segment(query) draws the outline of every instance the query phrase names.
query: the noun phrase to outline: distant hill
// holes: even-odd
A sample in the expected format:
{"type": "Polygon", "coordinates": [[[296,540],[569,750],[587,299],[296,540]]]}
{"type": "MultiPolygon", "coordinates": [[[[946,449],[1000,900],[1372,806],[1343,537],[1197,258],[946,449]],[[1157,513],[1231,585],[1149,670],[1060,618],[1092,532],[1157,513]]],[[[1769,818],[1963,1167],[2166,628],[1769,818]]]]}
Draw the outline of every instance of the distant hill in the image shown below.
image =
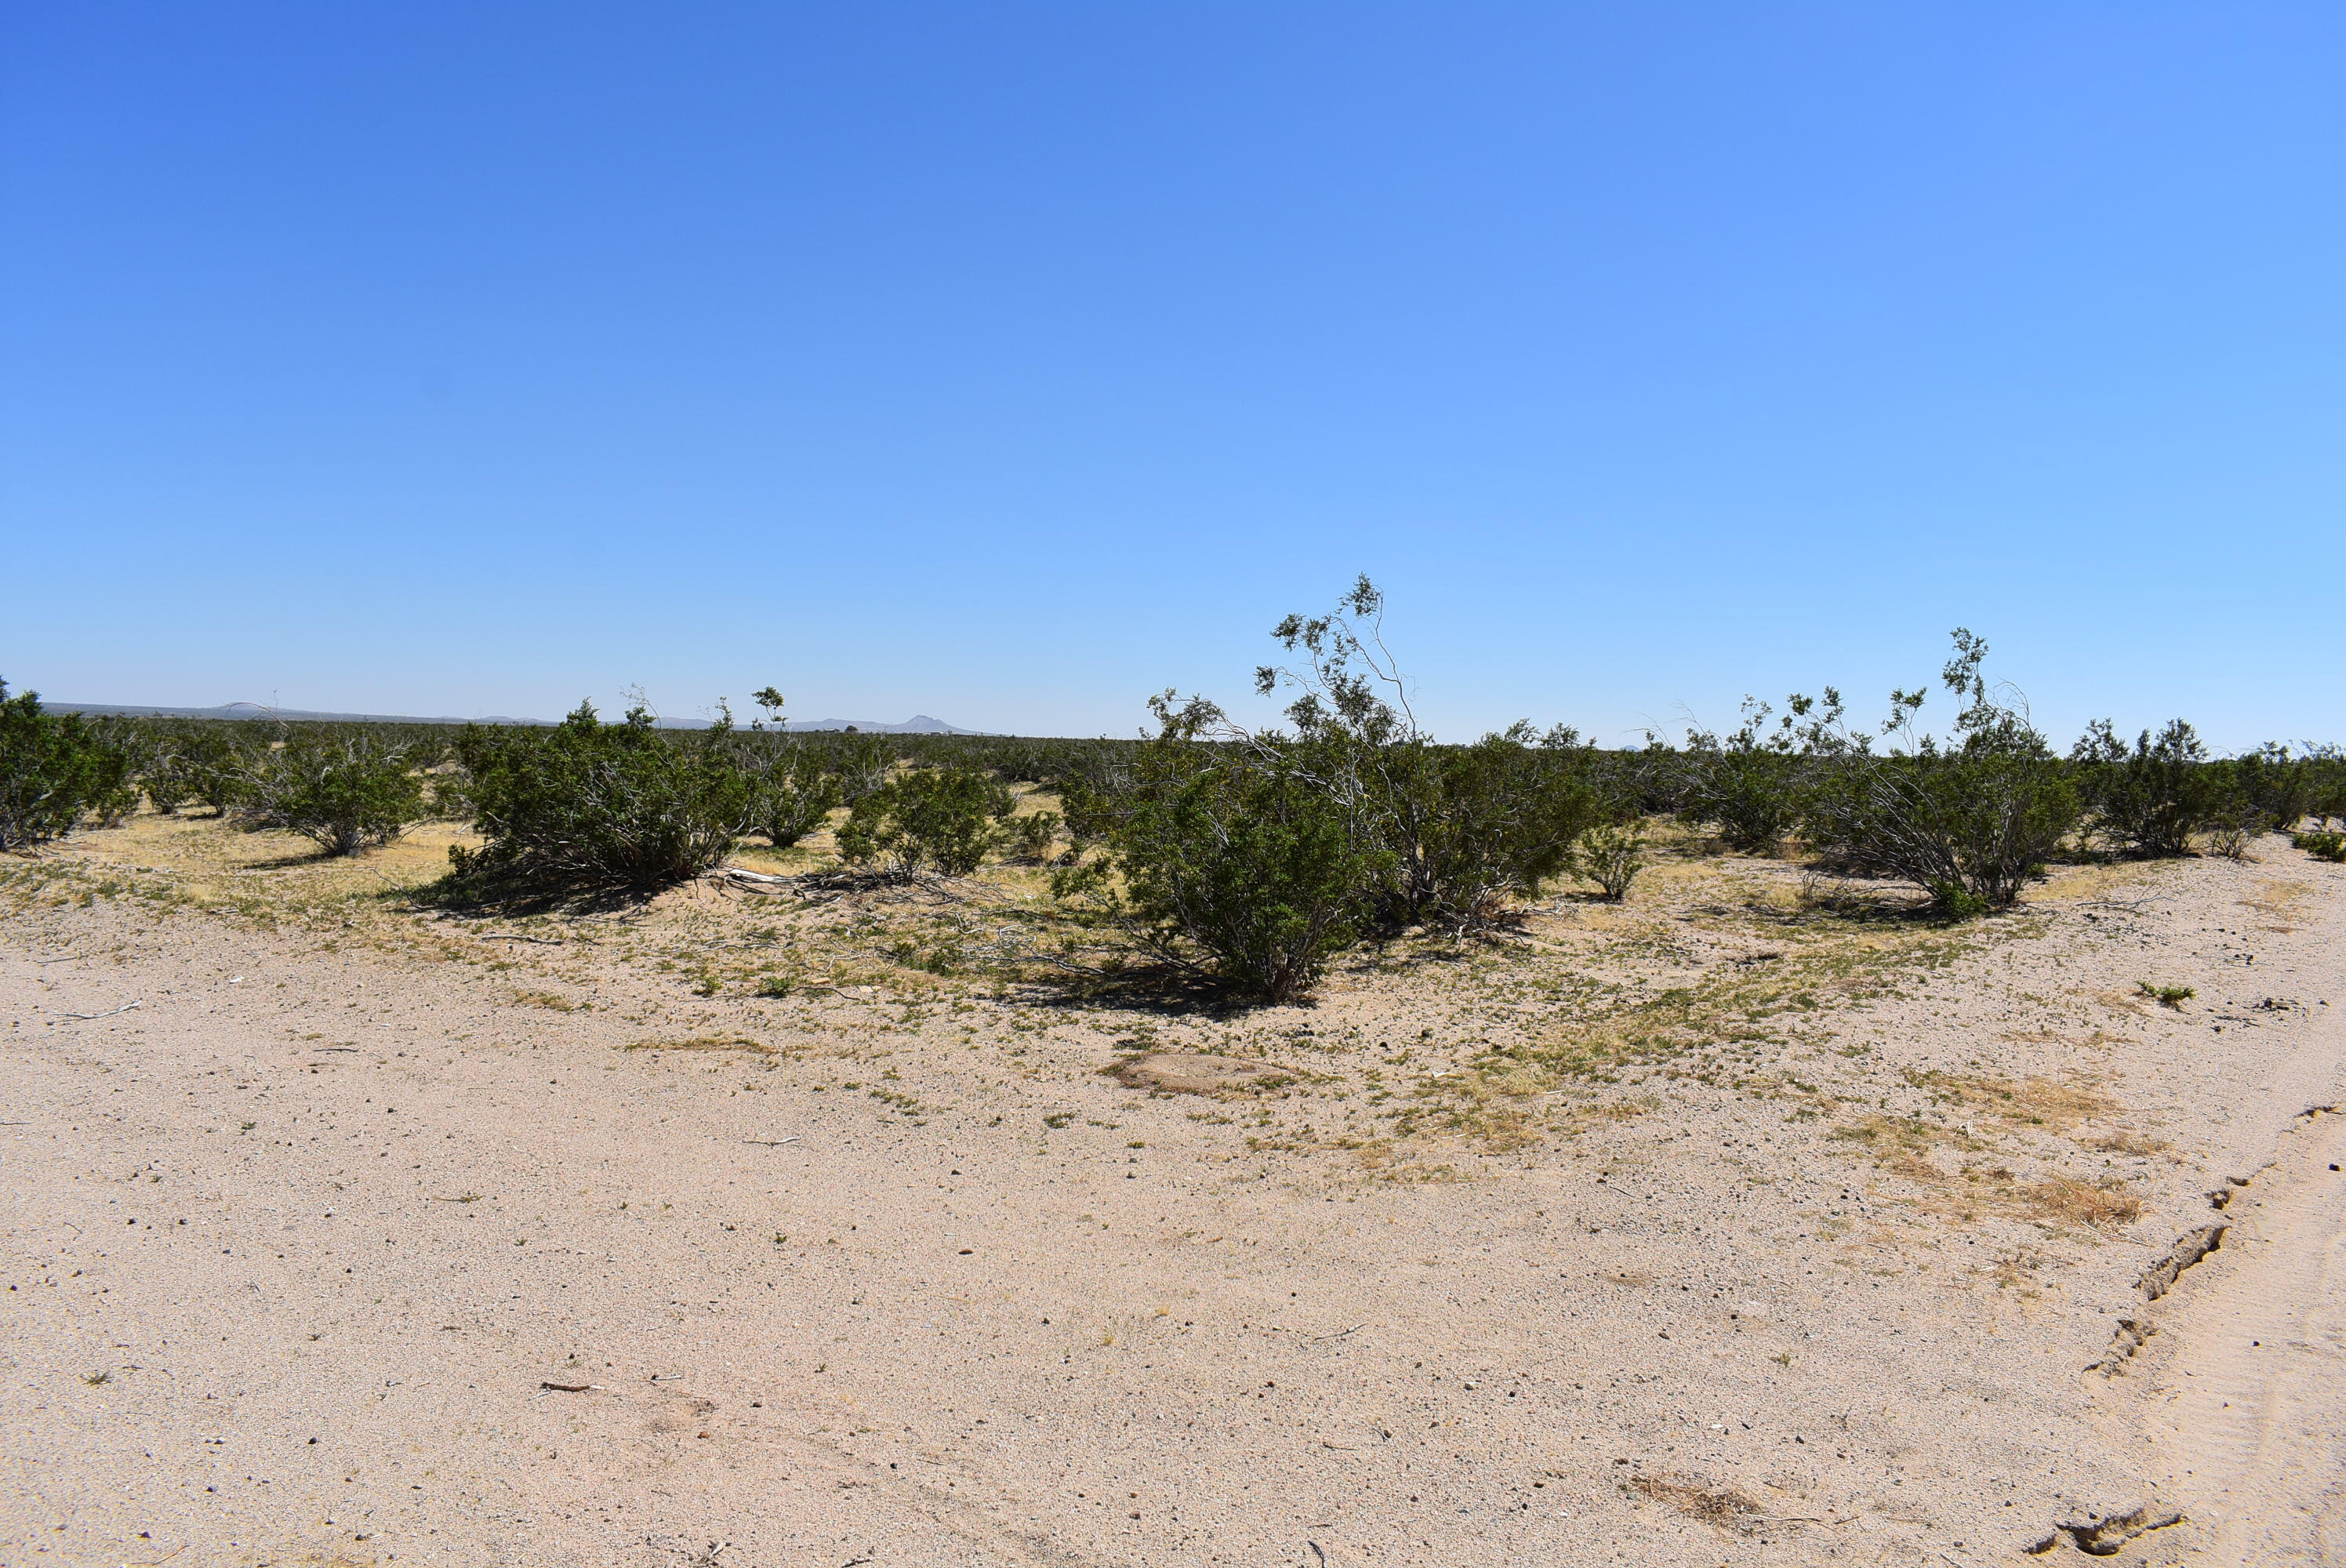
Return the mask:
{"type": "Polygon", "coordinates": [[[916,715],[903,723],[894,723],[832,718],[807,721],[787,720],[782,728],[790,732],[856,730],[873,733],[903,733],[974,735],[987,733],[959,728],[925,715],[916,715]]]}
{"type": "MultiPolygon", "coordinates": [[[[66,702],[43,699],[44,711],[106,715],[235,720],[274,718],[301,722],[365,722],[459,725],[469,722],[514,726],[550,726],[555,720],[491,715],[474,719],[442,716],[408,716],[278,708],[250,702],[235,702],[209,708],[188,708],[143,705],[66,702]]],[[[790,732],[856,730],[868,733],[979,735],[984,732],[963,728],[923,714],[900,723],[832,718],[811,721],[788,721],[783,728],[790,732]]],[[[659,728],[697,730],[709,726],[706,719],[660,718],[659,728]]]]}

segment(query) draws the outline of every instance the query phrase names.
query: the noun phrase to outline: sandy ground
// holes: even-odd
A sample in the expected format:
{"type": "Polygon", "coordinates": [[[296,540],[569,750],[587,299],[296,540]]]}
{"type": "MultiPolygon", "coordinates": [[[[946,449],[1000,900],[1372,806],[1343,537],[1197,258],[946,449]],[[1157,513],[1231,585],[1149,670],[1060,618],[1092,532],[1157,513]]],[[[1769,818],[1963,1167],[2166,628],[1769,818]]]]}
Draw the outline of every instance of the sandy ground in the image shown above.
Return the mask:
{"type": "Polygon", "coordinates": [[[2346,875],[2267,840],[2256,864],[2208,860],[2057,881],[2028,912],[1943,938],[1779,920],[1784,869],[1747,863],[1658,877],[1623,913],[1558,901],[1513,950],[1347,971],[1312,1009],[1233,1015],[887,973],[773,998],[689,973],[676,954],[840,939],[879,917],[818,909],[780,928],[767,906],[701,896],[631,915],[450,931],[449,921],[170,895],[153,837],[86,840],[8,884],[0,929],[0,1186],[7,1209],[0,1343],[0,1563],[849,1565],[852,1563],[2051,1563],[2178,1512],[2102,1562],[2308,1563],[2345,1561],[2340,1451],[2346,1118],[2301,1113],[2346,1100],[2346,875]],[[1103,1071],[1143,1047],[1211,1051],[1281,1074],[1208,1095],[1154,1093],[1103,1071]],[[2155,1302],[2139,1282],[2179,1237],[2212,1222],[2232,1228],[2155,1302]],[[1804,963],[1823,978],[1750,998],[1749,975],[1804,963]],[[2140,981],[2194,988],[2179,1008],[2142,998],[2140,981]],[[1745,1022],[1694,1009],[1731,993],[1745,1022]]]}

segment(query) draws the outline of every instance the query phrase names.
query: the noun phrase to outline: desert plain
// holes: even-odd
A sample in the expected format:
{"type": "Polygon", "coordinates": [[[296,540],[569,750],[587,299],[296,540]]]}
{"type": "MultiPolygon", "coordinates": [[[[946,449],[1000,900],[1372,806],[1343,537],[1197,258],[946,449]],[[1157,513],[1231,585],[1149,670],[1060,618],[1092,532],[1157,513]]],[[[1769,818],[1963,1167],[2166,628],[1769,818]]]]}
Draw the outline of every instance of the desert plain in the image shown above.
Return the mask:
{"type": "Polygon", "coordinates": [[[492,915],[416,903],[454,835],[434,828],[360,860],[321,861],[297,840],[149,814],[0,867],[0,1187],[7,1202],[0,1330],[0,1563],[150,1565],[1054,1565],[2306,1563],[2346,1562],[2346,872],[2264,838],[2244,858],[2060,868],[2009,914],[1950,927],[1785,860],[1666,853],[1619,907],[1557,888],[1496,940],[1421,935],[1348,956],[1309,1006],[1247,1009],[1100,972],[1033,871],[861,888],[775,855],[636,905],[492,915]]]}

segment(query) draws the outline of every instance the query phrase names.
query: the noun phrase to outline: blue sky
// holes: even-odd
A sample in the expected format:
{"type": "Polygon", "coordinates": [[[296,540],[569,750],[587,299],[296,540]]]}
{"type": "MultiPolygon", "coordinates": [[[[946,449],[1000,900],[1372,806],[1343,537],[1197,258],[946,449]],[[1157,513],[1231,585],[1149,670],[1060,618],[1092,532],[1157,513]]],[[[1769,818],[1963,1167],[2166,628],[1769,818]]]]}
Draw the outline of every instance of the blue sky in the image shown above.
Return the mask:
{"type": "Polygon", "coordinates": [[[1242,699],[1270,623],[1372,574],[1436,730],[1462,738],[1523,715],[1614,738],[1730,718],[1741,695],[1841,684],[1862,713],[1938,667],[1951,626],[1973,626],[2062,738],[2103,714],[2131,728],[2183,713],[2221,745],[2346,737],[2337,566],[2346,493],[2346,10],[2316,5],[0,5],[0,526],[15,590],[0,620],[0,676],[61,698],[548,716],[638,682],[673,716],[774,681],[800,717],[940,718],[1021,733],[1127,732],[1165,686],[1242,699]]]}

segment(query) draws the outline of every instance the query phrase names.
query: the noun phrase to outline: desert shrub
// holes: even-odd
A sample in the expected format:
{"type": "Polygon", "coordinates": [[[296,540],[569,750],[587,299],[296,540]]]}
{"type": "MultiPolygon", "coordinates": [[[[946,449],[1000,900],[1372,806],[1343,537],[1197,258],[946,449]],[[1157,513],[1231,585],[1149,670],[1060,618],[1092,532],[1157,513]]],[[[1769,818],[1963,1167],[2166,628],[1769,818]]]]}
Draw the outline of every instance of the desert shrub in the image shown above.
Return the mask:
{"type": "Polygon", "coordinates": [[[831,811],[842,801],[840,776],[826,767],[824,754],[820,748],[792,742],[758,744],[754,741],[737,749],[735,761],[751,785],[747,822],[776,849],[790,848],[826,824],[831,811]]]}
{"type": "Polygon", "coordinates": [[[117,828],[135,814],[142,795],[137,781],[144,743],[138,719],[124,716],[102,715],[86,718],[89,735],[99,750],[119,757],[123,771],[114,786],[101,792],[88,806],[89,825],[103,829],[117,828]]]}
{"type": "Polygon", "coordinates": [[[1385,855],[1407,874],[1387,876],[1379,902],[1383,924],[1392,927],[1428,921],[1463,932],[1490,929],[1504,919],[1511,899],[1534,897],[1542,884],[1571,866],[1575,844],[1599,814],[1597,792],[1574,770],[1576,738],[1553,735],[1538,746],[1530,742],[1529,725],[1521,724],[1468,747],[1433,748],[1423,775],[1430,786],[1411,802],[1421,809],[1388,815],[1384,832],[1369,840],[1367,849],[1385,855]]]}
{"type": "Polygon", "coordinates": [[[310,839],[328,854],[346,856],[393,840],[427,814],[422,778],[413,769],[408,748],[363,732],[339,736],[295,735],[275,749],[261,752],[247,769],[234,797],[233,815],[246,830],[281,830],[310,839]]]}
{"type": "Polygon", "coordinates": [[[216,817],[227,815],[251,758],[269,744],[266,737],[254,726],[244,722],[199,719],[175,722],[162,738],[145,783],[158,809],[173,814],[191,800],[208,807],[216,817]]]}
{"type": "Polygon", "coordinates": [[[1741,727],[1723,738],[1703,729],[1688,731],[1679,812],[1690,822],[1715,826],[1722,839],[1736,849],[1753,855],[1773,856],[1798,825],[1803,813],[1807,782],[1799,740],[1800,721],[1811,714],[1815,699],[1795,695],[1781,716],[1776,715],[1767,702],[1747,697],[1741,727]]]}
{"type": "Polygon", "coordinates": [[[1250,1000],[1286,1004],[1308,994],[1331,956],[1353,942],[1370,923],[1375,888],[1387,867],[1379,852],[1365,848],[1344,806],[1299,764],[1299,746],[1290,741],[1218,745],[1210,737],[1224,723],[1219,710],[1198,697],[1175,708],[1168,694],[1151,700],[1161,731],[1135,752],[1125,787],[1113,795],[1071,786],[1069,818],[1084,839],[1106,843],[1105,858],[1064,869],[1054,881],[1061,894],[1099,900],[1156,958],[1250,1000]]]}
{"type": "Polygon", "coordinates": [[[1821,765],[1806,816],[1808,835],[1818,846],[1856,868],[1912,882],[1928,892],[1940,912],[1958,919],[2009,906],[2076,828],[2079,816],[2078,798],[2066,771],[2024,714],[1992,695],[1979,670],[1987,645],[1964,629],[1954,633],[1955,655],[1942,672],[1943,685],[1969,702],[1954,724],[1959,743],[1942,748],[1928,735],[1915,739],[1911,718],[1924,700],[1922,691],[1893,693],[1893,715],[1882,732],[1894,745],[1886,756],[1872,752],[1870,736],[1851,733],[1842,722],[1839,697],[1831,691],[1804,736],[1804,749],[1821,765]]]}
{"type": "Polygon", "coordinates": [[[2145,729],[2130,748],[2107,719],[2095,721],[2073,750],[2094,831],[2116,848],[2144,858],[2168,858],[2189,854],[2193,835],[2218,828],[2244,826],[2251,810],[2236,790],[2230,769],[2212,762],[2191,725],[2178,718],[2155,734],[2145,729]]]}
{"type": "Polygon", "coordinates": [[[1585,830],[1573,850],[1573,864],[1583,876],[1597,884],[1606,901],[1621,903],[1647,862],[1647,841],[1643,820],[1634,820],[1600,823],[1585,830]]]}
{"type": "Polygon", "coordinates": [[[857,799],[837,836],[842,854],[849,862],[905,876],[929,868],[947,876],[967,876],[980,866],[1000,838],[998,823],[1011,815],[1015,802],[1007,786],[990,775],[966,767],[912,769],[857,799]]]}
{"type": "Polygon", "coordinates": [[[175,816],[193,794],[186,777],[178,769],[173,727],[164,720],[149,720],[138,727],[128,752],[133,779],[157,813],[175,816]]]}
{"type": "Polygon", "coordinates": [[[829,767],[839,778],[842,800],[851,807],[884,786],[901,757],[899,746],[880,737],[849,732],[830,744],[829,767]]]}
{"type": "Polygon", "coordinates": [[[453,893],[563,895],[600,891],[648,892],[692,879],[723,861],[750,813],[750,783],[728,756],[729,725],[704,731],[662,732],[640,705],[618,723],[603,723],[590,704],[583,703],[559,725],[546,729],[464,727],[454,750],[469,776],[475,824],[486,841],[476,852],[452,847],[453,893]]]}
{"type": "Polygon", "coordinates": [[[1277,756],[1277,769],[1322,795],[1330,810],[1345,824],[1359,862],[1382,868],[1370,896],[1375,925],[1389,932],[1429,922],[1464,932],[1488,929],[1503,918],[1509,895],[1528,895],[1567,865],[1573,840],[1596,817],[1596,796],[1572,766],[1586,752],[1576,732],[1560,728],[1537,738],[1526,721],[1469,747],[1440,747],[1414,720],[1404,678],[1382,638],[1382,596],[1364,575],[1328,616],[1288,616],[1272,632],[1288,653],[1303,655],[1301,668],[1265,667],[1257,671],[1257,692],[1266,696],[1284,687],[1299,693],[1285,713],[1296,731],[1292,744],[1230,734],[1234,741],[1277,756]]]}
{"type": "Polygon", "coordinates": [[[133,796],[128,784],[130,759],[80,714],[45,714],[36,693],[29,690],[9,698],[5,680],[0,680],[0,851],[19,851],[66,835],[87,817],[127,810],[133,796]]]}
{"type": "Polygon", "coordinates": [[[2246,820],[2241,825],[2254,831],[2290,830],[2318,809],[2322,779],[2316,756],[2299,753],[2285,744],[2269,743],[2230,762],[2231,791],[2241,806],[2246,820]]]}
{"type": "Polygon", "coordinates": [[[1025,863],[1040,864],[1048,859],[1065,819],[1060,812],[1042,810],[1011,819],[1003,824],[1005,846],[1011,858],[1025,863]]]}
{"type": "Polygon", "coordinates": [[[2291,839],[2294,847],[2306,851],[2316,858],[2336,863],[2346,863],[2346,835],[2334,831],[2319,830],[2294,834],[2291,839]]]}

